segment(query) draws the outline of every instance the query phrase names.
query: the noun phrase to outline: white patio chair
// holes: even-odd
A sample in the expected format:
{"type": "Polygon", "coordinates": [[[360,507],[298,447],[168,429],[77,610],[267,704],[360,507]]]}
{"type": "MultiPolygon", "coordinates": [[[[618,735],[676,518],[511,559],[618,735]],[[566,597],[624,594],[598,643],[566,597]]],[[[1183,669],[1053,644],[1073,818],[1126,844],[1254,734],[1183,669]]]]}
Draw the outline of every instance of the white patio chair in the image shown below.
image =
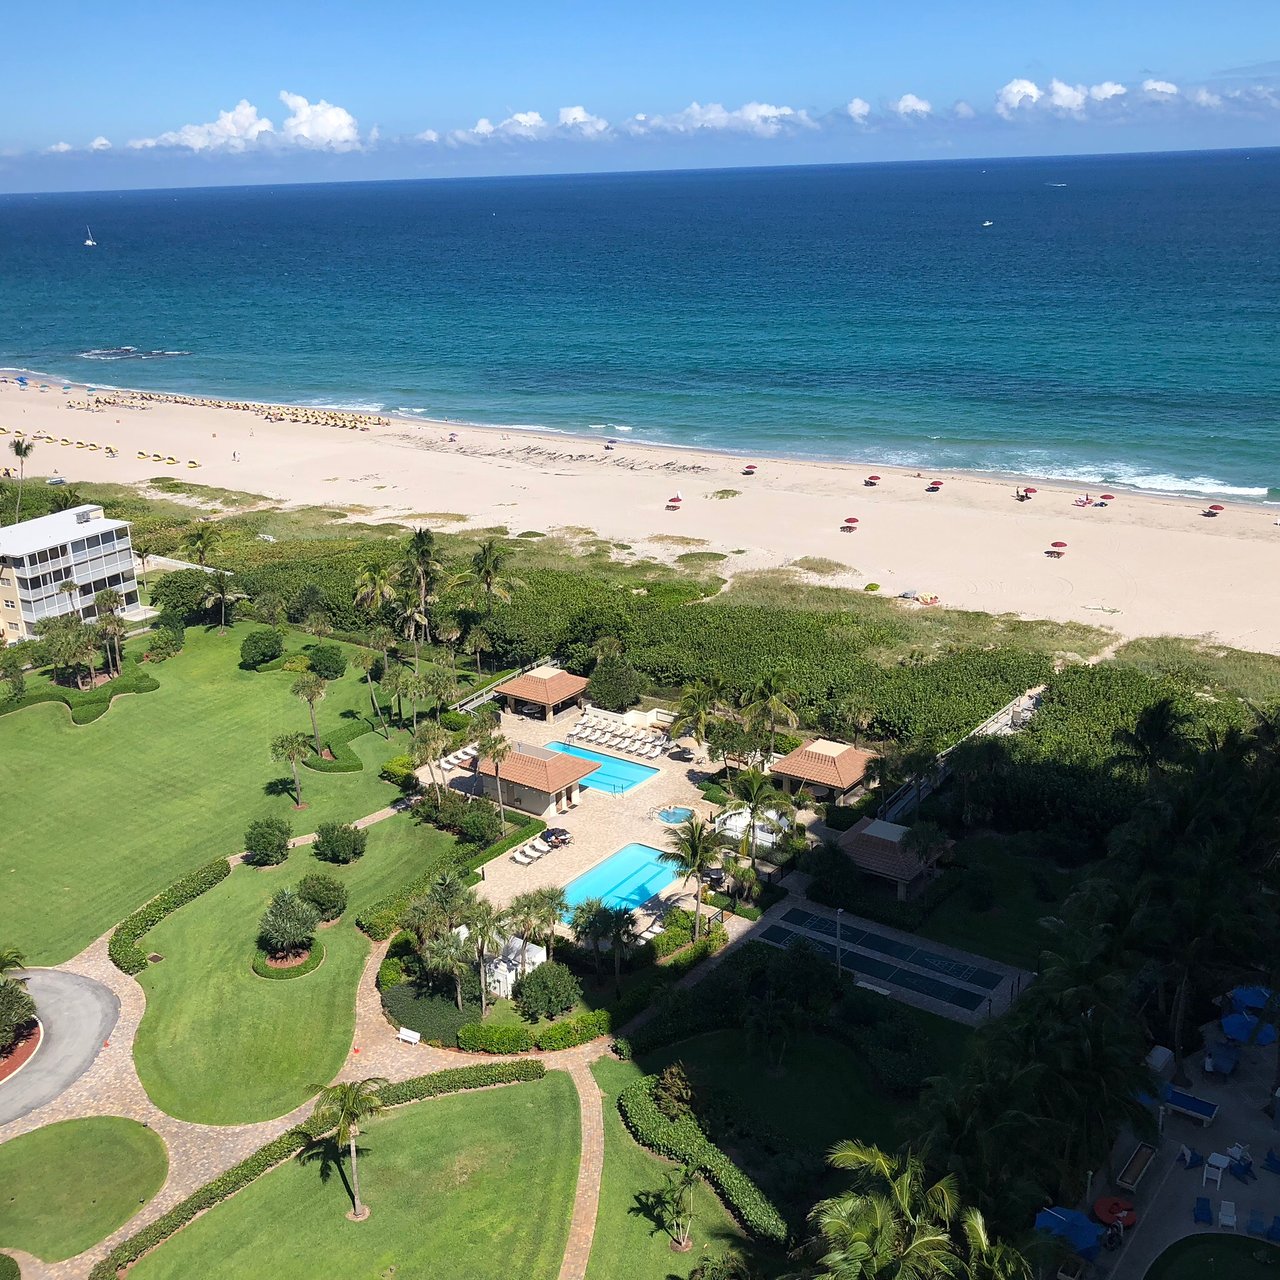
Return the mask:
{"type": "Polygon", "coordinates": [[[1229,1162],[1226,1157],[1214,1153],[1206,1159],[1202,1179],[1202,1187],[1208,1186],[1211,1181],[1215,1187],[1221,1188],[1221,1181],[1223,1173],[1229,1162]]]}

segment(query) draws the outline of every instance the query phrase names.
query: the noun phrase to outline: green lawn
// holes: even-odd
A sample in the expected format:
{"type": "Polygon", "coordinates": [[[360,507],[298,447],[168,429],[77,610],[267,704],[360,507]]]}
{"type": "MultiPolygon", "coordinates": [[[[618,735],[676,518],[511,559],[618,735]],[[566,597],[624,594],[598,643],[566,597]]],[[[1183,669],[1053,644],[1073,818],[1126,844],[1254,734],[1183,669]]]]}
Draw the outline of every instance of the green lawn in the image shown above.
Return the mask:
{"type": "Polygon", "coordinates": [[[159,1190],[167,1174],[168,1161],[164,1144],[154,1132],[133,1120],[116,1117],[100,1117],[55,1123],[0,1145],[0,1246],[24,1250],[48,1262],[61,1261],[86,1250],[126,1222],[159,1190]]]}
{"type": "Polygon", "coordinates": [[[1202,1234],[1175,1243],[1159,1257],[1147,1272],[1145,1280],[1268,1280],[1276,1275],[1280,1260],[1280,1250],[1273,1245],[1256,1239],[1220,1234],[1202,1234]]]}
{"type": "MultiPolygon", "coordinates": [[[[22,798],[21,839],[6,841],[0,856],[0,937],[25,952],[29,963],[57,963],[69,958],[182,873],[217,855],[237,852],[248,821],[271,813],[287,816],[299,832],[314,830],[321,821],[354,819],[389,802],[394,792],[378,778],[378,768],[397,748],[377,734],[366,734],[351,745],[366,767],[360,773],[332,774],[301,770],[307,810],[294,812],[290,796],[268,793],[289,769],[270,760],[269,741],[280,732],[309,728],[307,708],[288,692],[295,677],[287,672],[258,673],[239,670],[239,642],[253,624],[240,624],[224,635],[189,627],[183,653],[151,670],[162,687],[152,693],[118,699],[106,714],[86,726],[74,726],[64,705],[41,704],[0,717],[0,747],[6,794],[22,798]]],[[[365,713],[369,705],[365,688],[351,668],[318,706],[322,733],[337,728],[345,712],[365,713]]],[[[290,635],[290,648],[313,642],[311,637],[290,635]]]]}
{"type": "Polygon", "coordinates": [[[699,1259],[734,1246],[745,1253],[751,1251],[743,1233],[711,1189],[703,1183],[696,1194],[692,1252],[682,1255],[670,1251],[669,1237],[640,1210],[636,1196],[663,1187],[665,1174],[674,1167],[636,1143],[623,1123],[615,1102],[619,1093],[643,1073],[635,1065],[606,1058],[594,1063],[591,1069],[604,1094],[605,1161],[588,1280],[666,1280],[673,1272],[685,1276],[699,1259]]]}
{"type": "Polygon", "coordinates": [[[1011,848],[1011,842],[994,835],[967,839],[956,846],[956,858],[971,868],[985,868],[993,878],[996,904],[988,911],[974,911],[962,889],[942,903],[917,931],[921,936],[1017,967],[1035,970],[1040,953],[1048,941],[1038,922],[1043,917],[1054,914],[1074,884],[1073,875],[1059,871],[1048,857],[1037,857],[1011,848]]]}
{"type": "Polygon", "coordinates": [[[354,1224],[344,1216],[350,1205],[343,1178],[337,1172],[323,1181],[321,1167],[289,1162],[198,1219],[129,1272],[133,1280],[242,1280],[246,1277],[299,1280],[336,1275],[354,1280],[435,1276],[487,1280],[556,1280],[566,1243],[577,1175],[580,1134],[576,1092],[566,1074],[552,1071],[543,1081],[413,1104],[374,1121],[360,1139],[361,1194],[373,1211],[366,1223],[354,1224]]]}
{"type": "Polygon", "coordinates": [[[213,1124],[230,1124],[269,1119],[287,1112],[309,1097],[311,1084],[329,1082],[350,1049],[354,1023],[354,992],[370,946],[352,922],[362,907],[430,868],[454,844],[450,836],[417,824],[406,815],[372,826],[364,857],[345,867],[320,862],[307,847],[294,850],[286,863],[276,868],[237,867],[220,885],[165,919],[144,938],[144,947],[165,957],[138,975],[148,999],[134,1048],[140,1080],[157,1106],[180,1119],[213,1124]],[[262,979],[251,971],[258,922],[272,895],[313,870],[333,876],[348,885],[349,903],[341,922],[318,931],[327,953],[322,964],[306,976],[285,980],[262,979]]]}

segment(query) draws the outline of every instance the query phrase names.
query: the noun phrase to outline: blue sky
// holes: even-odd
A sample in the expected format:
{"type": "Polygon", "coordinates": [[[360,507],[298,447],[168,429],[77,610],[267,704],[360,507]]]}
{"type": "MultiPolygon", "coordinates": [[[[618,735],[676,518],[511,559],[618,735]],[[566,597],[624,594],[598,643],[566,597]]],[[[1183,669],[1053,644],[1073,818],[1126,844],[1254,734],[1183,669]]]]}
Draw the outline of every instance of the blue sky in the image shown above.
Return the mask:
{"type": "Polygon", "coordinates": [[[642,6],[578,2],[461,4],[376,0],[361,5],[278,0],[223,0],[215,7],[137,0],[118,6],[49,0],[21,57],[11,45],[0,90],[0,191],[21,191],[1009,155],[1280,145],[1280,15],[1276,0],[1081,0],[1052,4],[1023,0],[885,2],[656,0],[642,6]]]}

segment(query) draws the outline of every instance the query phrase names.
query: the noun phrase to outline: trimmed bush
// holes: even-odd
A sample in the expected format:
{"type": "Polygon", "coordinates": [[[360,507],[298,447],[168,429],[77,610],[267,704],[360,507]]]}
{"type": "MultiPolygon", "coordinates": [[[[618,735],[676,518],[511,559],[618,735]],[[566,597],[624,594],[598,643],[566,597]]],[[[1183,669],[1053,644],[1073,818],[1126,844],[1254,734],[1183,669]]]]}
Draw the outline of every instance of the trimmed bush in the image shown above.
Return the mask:
{"type": "MultiPolygon", "coordinates": [[[[193,1193],[144,1229],[127,1238],[91,1269],[90,1280],[116,1280],[119,1272],[165,1241],[200,1214],[244,1188],[276,1166],[300,1152],[318,1135],[308,1120],[286,1132],[193,1193]]],[[[468,1090],[539,1080],[546,1074],[540,1062],[525,1060],[443,1070],[387,1086],[380,1092],[384,1104],[395,1107],[427,1098],[468,1090]]]]}
{"type": "Polygon", "coordinates": [[[361,772],[364,764],[349,744],[372,730],[372,724],[361,716],[345,721],[327,735],[322,743],[334,758],[330,760],[314,754],[307,757],[303,764],[314,772],[329,773],[361,772]]]}
{"type": "Polygon", "coordinates": [[[680,975],[685,974],[709,957],[724,948],[729,943],[728,935],[722,924],[717,923],[704,931],[698,942],[690,944],[670,957],[663,967],[680,975]]]}
{"type": "Polygon", "coordinates": [[[10,978],[0,980],[0,1052],[6,1051],[17,1039],[20,1033],[36,1016],[36,1003],[24,984],[10,978]]]}
{"type": "Polygon", "coordinates": [[[298,965],[282,968],[273,967],[268,963],[269,957],[268,953],[259,948],[252,963],[253,972],[259,977],[272,980],[282,980],[304,976],[318,968],[325,958],[325,949],[322,943],[313,942],[310,952],[306,960],[298,965]]]}
{"type": "Polygon", "coordinates": [[[302,899],[314,906],[319,913],[321,921],[332,921],[340,917],[347,907],[348,895],[345,885],[332,877],[319,873],[309,873],[302,878],[297,887],[297,892],[302,899]]]}
{"type": "Polygon", "coordinates": [[[513,999],[522,1016],[531,1023],[543,1018],[554,1018],[570,1010],[582,999],[582,985],[567,966],[555,961],[548,961],[518,977],[512,989],[513,999]]]}
{"type": "Polygon", "coordinates": [[[611,1050],[616,1058],[622,1061],[630,1061],[633,1057],[633,1051],[631,1041],[625,1037],[616,1037],[611,1044],[611,1050]]]}
{"type": "Polygon", "coordinates": [[[612,1030],[612,1018],[607,1008],[582,1013],[572,1018],[541,1028],[535,1036],[536,1047],[543,1051],[552,1051],[570,1048],[593,1040],[600,1036],[610,1034],[612,1030]]]}
{"type": "Polygon", "coordinates": [[[319,644],[309,650],[308,655],[311,670],[327,681],[339,680],[346,672],[347,660],[343,651],[339,646],[331,644],[319,644]]]}
{"type": "Polygon", "coordinates": [[[17,1261],[10,1255],[4,1252],[0,1257],[0,1280],[20,1280],[21,1273],[17,1261]]]}
{"type": "Polygon", "coordinates": [[[147,967],[148,957],[136,944],[152,928],[168,915],[220,883],[231,872],[230,864],[224,857],[208,863],[176,881],[159,895],[129,916],[116,927],[110,939],[108,953],[113,964],[126,974],[137,974],[147,967]]]}
{"type": "Polygon", "coordinates": [[[639,701],[647,689],[647,681],[625,658],[610,656],[600,660],[593,671],[587,689],[587,694],[593,703],[608,710],[616,712],[624,711],[639,701]]]}
{"type": "Polygon", "coordinates": [[[727,1156],[711,1143],[692,1116],[673,1121],[663,1116],[654,1102],[653,1093],[657,1080],[655,1076],[646,1076],[623,1091],[618,1100],[619,1110],[628,1128],[639,1143],[663,1157],[681,1164],[694,1164],[714,1187],[733,1216],[755,1237],[777,1245],[785,1245],[789,1233],[785,1219],[754,1182],[737,1168],[727,1156]]]}
{"type": "Polygon", "coordinates": [[[476,1021],[481,1017],[478,982],[469,1000],[465,991],[463,1010],[457,1008],[450,981],[450,991],[446,992],[437,980],[436,985],[423,985],[414,980],[409,965],[402,961],[406,980],[382,990],[382,1001],[385,1017],[396,1027],[405,1027],[418,1032],[426,1043],[450,1048],[456,1045],[459,1029],[476,1021]]]}
{"type": "Polygon", "coordinates": [[[380,771],[381,778],[399,788],[402,792],[409,793],[419,790],[421,785],[415,771],[411,757],[406,753],[391,757],[385,762],[380,771]]]}
{"type": "Polygon", "coordinates": [[[181,632],[162,626],[150,634],[145,656],[147,661],[154,663],[161,663],[176,655],[181,651],[183,640],[181,632]]]}
{"type": "Polygon", "coordinates": [[[285,861],[289,852],[289,842],[292,837],[292,826],[285,818],[270,817],[253,821],[246,830],[244,837],[245,862],[255,866],[266,866],[277,865],[285,861]]]}
{"type": "Polygon", "coordinates": [[[466,1051],[502,1054],[525,1052],[534,1048],[534,1038],[530,1029],[520,1026],[497,1026],[481,1023],[473,1023],[462,1026],[457,1033],[458,1047],[466,1051]]]}
{"type": "Polygon", "coordinates": [[[283,638],[276,629],[267,627],[256,629],[245,636],[240,649],[240,666],[249,669],[258,669],[264,664],[273,661],[281,656],[284,650],[283,638]]]}
{"type": "Polygon", "coordinates": [[[472,717],[463,712],[448,710],[441,713],[439,723],[443,728],[451,733],[457,733],[470,728],[472,717]]]}
{"type": "Polygon", "coordinates": [[[290,955],[313,948],[314,932],[320,918],[319,911],[308,901],[304,901],[294,889],[281,889],[273,897],[259,924],[259,941],[264,950],[277,957],[290,955]]]}
{"type": "Polygon", "coordinates": [[[366,830],[349,824],[328,823],[319,825],[313,848],[316,857],[322,860],[339,864],[349,864],[365,852],[368,836],[366,830]]]}
{"type": "Polygon", "coordinates": [[[26,691],[16,698],[11,695],[12,684],[7,685],[8,695],[0,697],[0,715],[44,702],[59,702],[68,707],[73,724],[80,725],[91,723],[108,710],[114,698],[125,694],[153,692],[160,687],[159,682],[132,659],[126,657],[122,664],[122,673],[112,680],[91,690],[82,690],[51,685],[36,687],[27,686],[26,691]]]}

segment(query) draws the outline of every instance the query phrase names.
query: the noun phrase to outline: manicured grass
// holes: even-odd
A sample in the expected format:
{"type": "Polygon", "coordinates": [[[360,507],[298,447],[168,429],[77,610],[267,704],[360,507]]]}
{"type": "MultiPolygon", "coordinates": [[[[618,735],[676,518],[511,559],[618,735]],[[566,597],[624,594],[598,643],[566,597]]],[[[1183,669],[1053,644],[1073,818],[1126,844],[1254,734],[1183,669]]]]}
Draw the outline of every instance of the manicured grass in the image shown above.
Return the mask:
{"type": "Polygon", "coordinates": [[[1020,968],[1035,970],[1040,953],[1049,941],[1039,923],[1040,919],[1054,914],[1073,886],[1074,877],[1057,869],[1050,859],[1014,851],[1007,840],[992,836],[971,838],[959,844],[955,851],[956,859],[973,868],[984,868],[991,873],[995,896],[994,906],[989,911],[975,911],[968,901],[963,888],[934,910],[918,931],[924,937],[1020,968]],[[1055,893],[1051,901],[1041,896],[1035,876],[1040,875],[1044,890],[1055,893]]]}
{"type": "MultiPolygon", "coordinates": [[[[184,652],[161,665],[147,668],[162,686],[152,693],[120,699],[91,725],[74,726],[64,706],[43,703],[0,718],[0,750],[7,794],[23,796],[22,839],[6,841],[0,856],[0,935],[26,953],[29,964],[64,961],[183,873],[217,855],[238,852],[247,822],[272,814],[288,817],[297,832],[312,831],[321,821],[354,819],[389,803],[395,793],[377,777],[381,763],[401,747],[371,733],[351,745],[366,767],[361,773],[327,774],[301,769],[305,811],[294,812],[291,797],[270,786],[289,771],[270,759],[269,742],[280,732],[310,729],[306,707],[289,693],[293,674],[243,672],[238,666],[240,640],[253,624],[240,624],[224,635],[189,627],[184,652]]],[[[344,713],[366,714],[368,693],[351,668],[317,707],[322,734],[344,724],[344,713]]],[[[295,649],[313,638],[291,634],[286,643],[295,649]]],[[[140,654],[146,641],[136,639],[127,646],[140,654]]]]}
{"type": "Polygon", "coordinates": [[[1196,1235],[1178,1242],[1162,1254],[1146,1273],[1146,1280],[1271,1280],[1280,1262],[1280,1250],[1273,1245],[1256,1239],[1220,1234],[1196,1235]]]}
{"type": "Polygon", "coordinates": [[[355,1225],[344,1216],[350,1205],[343,1177],[336,1171],[324,1182],[320,1165],[289,1162],[200,1218],[131,1270],[132,1280],[241,1280],[245,1277],[306,1280],[319,1276],[362,1278],[436,1276],[488,1280],[556,1280],[566,1243],[578,1168],[580,1133],[576,1093],[566,1074],[552,1070],[542,1082],[420,1102],[373,1121],[359,1139],[361,1195],[373,1210],[368,1221],[355,1225]]]}
{"type": "Polygon", "coordinates": [[[362,907],[425,871],[453,846],[452,838],[400,816],[371,827],[365,856],[346,867],[322,863],[306,847],[293,850],[287,862],[273,869],[239,866],[217,887],[171,915],[145,937],[141,946],[165,957],[138,976],[147,994],[147,1005],[135,1045],[135,1059],[143,1085],[156,1105],[173,1116],[200,1123],[229,1124],[263,1120],[284,1114],[310,1096],[312,1084],[329,1082],[350,1049],[354,1023],[354,994],[370,945],[352,922],[362,907]],[[319,932],[327,953],[318,969],[293,981],[266,981],[251,971],[258,922],[272,895],[316,870],[346,883],[350,902],[340,922],[319,932]]]}
{"type": "Polygon", "coordinates": [[[692,1250],[683,1256],[670,1251],[669,1238],[641,1209],[636,1197],[663,1187],[665,1174],[676,1167],[647,1151],[633,1139],[623,1123],[616,1104],[618,1094],[643,1073],[637,1065],[604,1058],[592,1065],[592,1072],[603,1093],[605,1160],[588,1280],[665,1280],[672,1274],[685,1275],[702,1258],[734,1246],[746,1254],[752,1251],[743,1233],[705,1182],[696,1190],[692,1250]]]}
{"type": "Polygon", "coordinates": [[[134,1121],[118,1117],[99,1117],[55,1123],[0,1145],[0,1246],[24,1250],[50,1263],[82,1253],[127,1221],[159,1190],[167,1174],[168,1161],[164,1143],[153,1131],[134,1121]]]}

